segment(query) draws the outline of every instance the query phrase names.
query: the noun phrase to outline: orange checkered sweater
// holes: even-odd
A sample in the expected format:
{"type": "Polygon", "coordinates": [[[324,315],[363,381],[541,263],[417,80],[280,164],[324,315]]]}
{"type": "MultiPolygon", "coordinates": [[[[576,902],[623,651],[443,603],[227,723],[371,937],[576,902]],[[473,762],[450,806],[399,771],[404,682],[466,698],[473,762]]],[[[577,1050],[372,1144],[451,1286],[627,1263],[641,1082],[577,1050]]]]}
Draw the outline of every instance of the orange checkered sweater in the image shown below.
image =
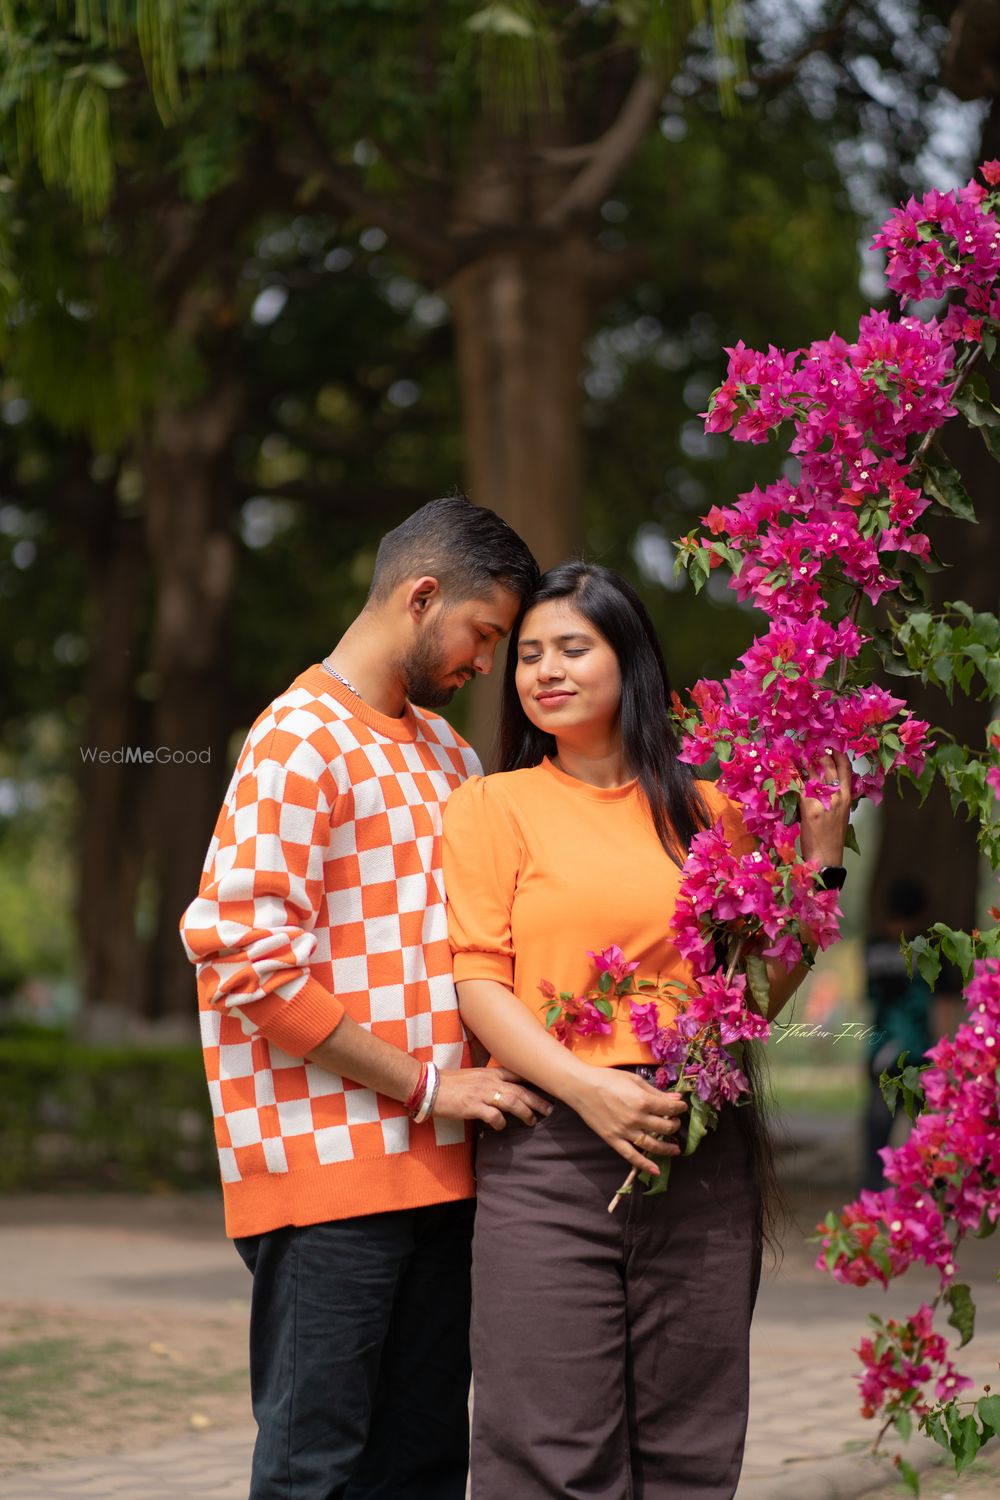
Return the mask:
{"type": "Polygon", "coordinates": [[[181,919],[182,939],[197,972],[202,1037],[223,1185],[227,1232],[236,1238],[269,1230],[470,1197],[473,1191],[468,1133],[463,1123],[437,1119],[413,1126],[401,1104],[304,1059],[346,1013],[382,1039],[447,1069],[468,1063],[468,1050],[452,977],[441,864],[441,811],[452,790],[480,768],[475,754],[441,717],[409,706],[399,720],[375,712],[317,665],[309,668],[256,720],[243,747],[208,850],[198,894],[181,919]]]}

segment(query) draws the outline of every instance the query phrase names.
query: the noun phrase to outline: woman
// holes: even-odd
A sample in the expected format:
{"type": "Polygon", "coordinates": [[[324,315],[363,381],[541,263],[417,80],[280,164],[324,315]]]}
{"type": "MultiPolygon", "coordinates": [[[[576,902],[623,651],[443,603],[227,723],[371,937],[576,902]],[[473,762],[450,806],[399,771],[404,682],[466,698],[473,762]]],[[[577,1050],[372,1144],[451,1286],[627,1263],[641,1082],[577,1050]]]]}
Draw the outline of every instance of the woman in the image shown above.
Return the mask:
{"type": "MultiPolygon", "coordinates": [[[[722,1108],[718,1125],[687,1158],[673,1139],[686,1108],[680,1094],[659,1091],[637,1070],[652,1059],[623,1018],[606,1035],[574,1036],[568,1048],[545,1029],[543,980],[579,996],[598,978],[589,952],[619,944],[644,979],[683,979],[691,974],[666,937],[686,849],[697,831],[721,815],[738,853],[755,847],[734,805],[680,762],[668,710],[670,687],[652,623],[632,587],[603,567],[573,562],[547,573],[514,626],[503,693],[500,775],[470,780],[451,796],[444,816],[444,862],[456,978],[463,1020],[494,1058],[551,1096],[555,1108],[530,1130],[513,1122],[501,1133],[480,1131],[472,1336],[475,1388],[472,1455],[473,1499],[728,1500],[736,1490],[747,1423],[749,1327],[760,1271],[766,1156],[753,1106],[722,1108]],[[657,1173],[662,1158],[673,1158],[667,1193],[647,1197],[638,1189],[611,1215],[606,1206],[631,1166],[657,1173]]],[[[842,781],[829,810],[803,804],[803,855],[839,865],[849,809],[849,765],[826,756],[825,779],[842,781]]],[[[770,963],[774,1015],[806,970],[789,973],[770,963]]]]}

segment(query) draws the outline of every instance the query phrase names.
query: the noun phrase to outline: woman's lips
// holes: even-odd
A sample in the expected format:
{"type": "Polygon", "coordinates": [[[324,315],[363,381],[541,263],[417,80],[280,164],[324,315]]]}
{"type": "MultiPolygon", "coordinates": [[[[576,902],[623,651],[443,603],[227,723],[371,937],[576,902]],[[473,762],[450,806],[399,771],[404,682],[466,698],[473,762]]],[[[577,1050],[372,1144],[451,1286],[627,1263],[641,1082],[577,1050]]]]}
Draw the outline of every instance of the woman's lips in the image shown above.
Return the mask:
{"type": "Polygon", "coordinates": [[[557,690],[547,693],[541,693],[536,696],[536,701],[541,704],[554,706],[567,700],[574,696],[573,692],[557,690]]]}

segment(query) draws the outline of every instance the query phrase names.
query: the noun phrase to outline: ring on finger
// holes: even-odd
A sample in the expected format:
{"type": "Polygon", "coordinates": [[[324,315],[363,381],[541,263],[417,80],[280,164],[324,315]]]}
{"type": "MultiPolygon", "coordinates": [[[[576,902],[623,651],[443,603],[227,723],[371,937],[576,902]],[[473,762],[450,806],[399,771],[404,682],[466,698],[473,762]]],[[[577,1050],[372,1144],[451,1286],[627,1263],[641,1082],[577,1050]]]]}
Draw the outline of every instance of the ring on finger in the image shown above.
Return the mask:
{"type": "Polygon", "coordinates": [[[493,1105],[498,1108],[502,1108],[502,1094],[499,1089],[494,1092],[492,1101],[493,1105]]]}
{"type": "Polygon", "coordinates": [[[642,1149],[646,1138],[646,1131],[641,1131],[633,1141],[632,1143],[635,1148],[642,1149]]]}

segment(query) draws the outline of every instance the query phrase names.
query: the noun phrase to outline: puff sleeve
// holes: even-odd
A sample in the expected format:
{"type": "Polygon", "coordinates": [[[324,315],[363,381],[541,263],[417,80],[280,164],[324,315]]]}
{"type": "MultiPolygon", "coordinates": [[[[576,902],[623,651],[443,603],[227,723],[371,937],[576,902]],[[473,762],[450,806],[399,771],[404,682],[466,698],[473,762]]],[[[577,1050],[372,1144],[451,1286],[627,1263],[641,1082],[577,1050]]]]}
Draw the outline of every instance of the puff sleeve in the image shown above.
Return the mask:
{"type": "Polygon", "coordinates": [[[443,864],[455,982],[471,979],[490,979],[513,989],[514,955],[511,932],[511,914],[520,860],[520,848],[516,830],[487,777],[472,777],[453,793],[446,804],[443,819],[443,864]]]}

